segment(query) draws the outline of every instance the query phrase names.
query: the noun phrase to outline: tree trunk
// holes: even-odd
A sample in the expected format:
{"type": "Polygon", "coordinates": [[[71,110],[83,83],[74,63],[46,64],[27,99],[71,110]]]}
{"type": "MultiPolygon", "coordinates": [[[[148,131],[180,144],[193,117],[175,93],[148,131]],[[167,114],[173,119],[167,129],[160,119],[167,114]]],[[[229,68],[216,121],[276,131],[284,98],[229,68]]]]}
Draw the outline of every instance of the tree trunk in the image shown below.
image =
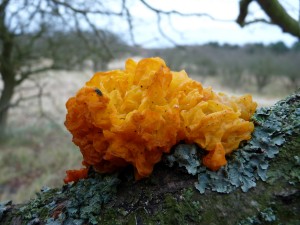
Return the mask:
{"type": "MultiPolygon", "coordinates": [[[[193,158],[182,158],[178,163],[181,167],[175,166],[171,168],[166,165],[166,159],[155,166],[153,174],[147,179],[135,181],[132,175],[132,168],[128,168],[117,174],[100,175],[90,171],[89,178],[57,189],[45,189],[38,193],[36,198],[22,205],[15,205],[10,202],[2,203],[0,207],[0,224],[140,224],[272,224],[300,224],[300,159],[299,155],[300,141],[300,91],[268,109],[257,110],[254,120],[256,124],[252,140],[235,152],[233,156],[228,158],[228,163],[225,169],[214,172],[203,169],[199,177],[188,174],[184,168],[192,165],[193,158]],[[239,170],[232,171],[230,166],[238,163],[239,170]],[[229,176],[234,185],[224,182],[229,176]],[[252,167],[246,172],[246,167],[259,163],[257,167],[252,167]],[[246,177],[239,176],[243,169],[246,173],[246,177]],[[254,179],[246,180],[257,173],[259,175],[254,179]],[[252,154],[248,161],[245,160],[247,154],[252,154]],[[262,173],[262,169],[267,171],[267,176],[262,173]],[[242,182],[238,185],[238,176],[242,182]],[[209,184],[203,189],[203,184],[209,184]],[[259,162],[259,158],[266,160],[259,162]]],[[[176,148],[171,155],[175,156],[176,148]]]]}
{"type": "Polygon", "coordinates": [[[7,4],[8,6],[9,0],[4,0],[0,6],[0,42],[2,50],[0,56],[0,76],[2,77],[3,85],[3,89],[1,93],[0,100],[0,139],[4,133],[5,135],[9,107],[13,96],[15,85],[16,87],[14,64],[12,59],[13,55],[14,41],[14,36],[9,30],[5,23],[6,15],[5,15],[7,4]]]}
{"type": "Polygon", "coordinates": [[[4,135],[7,128],[7,120],[9,108],[11,103],[14,92],[15,84],[13,75],[6,75],[8,79],[3,79],[3,89],[0,98],[0,138],[4,135]]]}
{"type": "Polygon", "coordinates": [[[5,135],[7,127],[8,112],[11,105],[13,95],[16,84],[15,79],[13,68],[10,63],[6,60],[4,59],[5,60],[1,60],[0,68],[0,72],[2,77],[3,85],[3,89],[1,93],[0,100],[0,139],[5,135]]]}

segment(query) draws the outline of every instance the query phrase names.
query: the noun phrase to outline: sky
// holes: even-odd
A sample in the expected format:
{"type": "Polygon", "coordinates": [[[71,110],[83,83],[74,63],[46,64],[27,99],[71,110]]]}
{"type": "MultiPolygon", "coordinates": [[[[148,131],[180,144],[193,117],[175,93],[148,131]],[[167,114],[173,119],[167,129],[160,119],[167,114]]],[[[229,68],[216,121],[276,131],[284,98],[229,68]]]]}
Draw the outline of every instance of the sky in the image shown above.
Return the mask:
{"type": "MultiPolygon", "coordinates": [[[[133,18],[132,22],[134,38],[134,43],[147,47],[165,47],[174,46],[174,42],[177,44],[204,44],[210,42],[216,42],[243,45],[249,43],[262,43],[267,44],[282,41],[289,46],[298,40],[289,34],[284,33],[276,26],[262,23],[258,23],[242,28],[235,22],[239,12],[239,0],[146,0],[147,3],[156,8],[167,11],[176,10],[185,13],[206,13],[214,18],[213,20],[206,16],[196,17],[184,17],[174,15],[170,17],[162,15],[160,23],[163,31],[167,38],[164,38],[160,33],[157,24],[157,15],[152,11],[148,9],[139,1],[131,0],[127,5],[133,18]]],[[[113,23],[108,23],[109,29],[122,34],[122,36],[128,43],[133,43],[128,31],[128,25],[124,19],[113,23]]],[[[279,0],[291,16],[298,20],[300,0],[279,0]]],[[[268,18],[255,1],[250,4],[249,15],[246,19],[261,18],[268,18]]]]}

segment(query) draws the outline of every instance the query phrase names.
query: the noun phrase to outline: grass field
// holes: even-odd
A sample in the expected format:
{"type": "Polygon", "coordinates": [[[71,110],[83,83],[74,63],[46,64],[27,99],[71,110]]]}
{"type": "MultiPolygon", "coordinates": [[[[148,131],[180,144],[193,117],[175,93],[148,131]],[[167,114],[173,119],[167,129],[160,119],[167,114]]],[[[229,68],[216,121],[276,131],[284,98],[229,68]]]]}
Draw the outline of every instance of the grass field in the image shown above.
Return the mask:
{"type": "Polygon", "coordinates": [[[38,124],[21,129],[14,128],[10,130],[11,134],[7,140],[1,142],[0,163],[1,167],[0,184],[0,201],[9,199],[15,202],[21,202],[29,199],[34,196],[35,192],[45,186],[55,187],[63,184],[63,179],[65,174],[65,170],[75,168],[80,168],[81,156],[79,152],[73,144],[72,144],[70,135],[64,131],[50,123],[45,124],[38,124]]]}
{"type": "MultiPolygon", "coordinates": [[[[34,99],[23,103],[20,107],[14,108],[10,111],[9,128],[9,134],[7,138],[0,143],[0,201],[9,200],[19,203],[30,199],[39,190],[44,186],[54,187],[62,185],[66,170],[80,168],[82,159],[79,150],[71,141],[71,136],[66,130],[63,125],[66,112],[64,104],[70,96],[74,95],[79,87],[83,86],[84,82],[92,75],[92,71],[78,72],[66,72],[62,71],[57,73],[49,73],[42,75],[35,81],[43,85],[45,96],[41,100],[34,99]]],[[[255,99],[262,105],[271,105],[281,97],[277,95],[275,99],[272,95],[264,96],[256,95],[255,99]]],[[[30,89],[30,92],[35,92],[30,88],[34,83],[27,82],[20,90],[23,96],[30,95],[26,90],[30,89]]],[[[217,81],[206,80],[204,85],[210,85],[226,91],[227,89],[220,86],[217,81]]],[[[235,93],[234,90],[229,92],[235,93]]]]}

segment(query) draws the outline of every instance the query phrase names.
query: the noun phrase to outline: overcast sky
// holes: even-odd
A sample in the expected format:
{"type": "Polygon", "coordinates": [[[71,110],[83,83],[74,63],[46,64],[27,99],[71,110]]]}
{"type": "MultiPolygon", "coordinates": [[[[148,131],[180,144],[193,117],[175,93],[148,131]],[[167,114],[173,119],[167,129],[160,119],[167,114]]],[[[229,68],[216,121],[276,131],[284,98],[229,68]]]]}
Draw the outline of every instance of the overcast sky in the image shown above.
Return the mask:
{"type": "MultiPolygon", "coordinates": [[[[186,13],[206,13],[215,18],[217,20],[213,20],[207,17],[187,17],[173,16],[169,18],[165,16],[161,18],[161,27],[166,35],[178,44],[201,44],[215,41],[221,43],[240,44],[261,42],[266,44],[279,41],[283,41],[289,46],[293,44],[297,39],[291,35],[283,33],[280,29],[273,25],[259,23],[242,28],[234,22],[238,15],[238,6],[239,0],[146,0],[151,6],[165,10],[175,10],[186,13]]],[[[138,1],[133,0],[128,3],[133,19],[135,42],[146,47],[151,47],[172,46],[171,42],[161,36],[157,27],[157,19],[156,14],[148,9],[138,1]]],[[[299,10],[300,0],[280,0],[280,1],[292,17],[299,19],[299,10]]],[[[116,23],[109,23],[109,28],[119,33],[123,32],[123,38],[130,42],[130,37],[128,33],[127,25],[123,20],[116,23]]],[[[256,18],[267,18],[265,14],[255,2],[250,4],[250,12],[247,19],[256,18]]]]}

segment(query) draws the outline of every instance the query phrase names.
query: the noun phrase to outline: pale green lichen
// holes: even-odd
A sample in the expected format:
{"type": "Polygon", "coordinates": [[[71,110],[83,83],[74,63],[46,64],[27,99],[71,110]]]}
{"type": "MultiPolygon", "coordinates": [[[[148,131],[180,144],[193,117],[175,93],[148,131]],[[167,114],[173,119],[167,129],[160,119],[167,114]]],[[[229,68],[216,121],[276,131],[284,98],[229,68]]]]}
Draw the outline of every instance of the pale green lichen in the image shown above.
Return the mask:
{"type": "Polygon", "coordinates": [[[187,171],[189,174],[196,175],[199,168],[200,167],[199,154],[197,154],[198,150],[197,146],[194,144],[190,145],[186,144],[181,144],[177,146],[173,154],[166,156],[167,161],[170,167],[171,167],[175,164],[173,163],[178,163],[179,167],[184,167],[187,171]]]}
{"type": "Polygon", "coordinates": [[[263,224],[271,224],[271,222],[276,222],[277,219],[274,210],[270,207],[268,207],[254,216],[248,217],[245,219],[239,222],[238,225],[246,225],[263,224]]]}
{"type": "MultiPolygon", "coordinates": [[[[228,157],[228,164],[215,172],[209,170],[201,164],[198,156],[205,152],[195,145],[180,144],[174,148],[174,153],[166,157],[171,167],[176,162],[186,169],[188,173],[198,176],[198,182],[194,185],[200,193],[204,193],[206,189],[222,193],[229,193],[239,187],[246,193],[251,188],[256,186],[256,181],[259,180],[267,181],[267,170],[269,166],[269,160],[275,157],[278,153],[280,148],[292,135],[296,136],[300,136],[300,94],[296,93],[288,98],[279,102],[271,108],[259,108],[252,119],[256,125],[251,140],[228,157]]],[[[299,173],[294,171],[294,177],[299,177],[299,173]]]]}
{"type": "Polygon", "coordinates": [[[74,184],[65,186],[61,189],[51,189],[47,188],[38,193],[36,198],[31,201],[19,210],[19,213],[23,221],[29,224],[44,221],[46,225],[69,224],[75,224],[79,225],[84,224],[98,224],[99,218],[103,205],[109,202],[116,192],[117,184],[120,182],[116,175],[103,175],[95,174],[95,177],[87,179],[81,180],[74,184]]]}

